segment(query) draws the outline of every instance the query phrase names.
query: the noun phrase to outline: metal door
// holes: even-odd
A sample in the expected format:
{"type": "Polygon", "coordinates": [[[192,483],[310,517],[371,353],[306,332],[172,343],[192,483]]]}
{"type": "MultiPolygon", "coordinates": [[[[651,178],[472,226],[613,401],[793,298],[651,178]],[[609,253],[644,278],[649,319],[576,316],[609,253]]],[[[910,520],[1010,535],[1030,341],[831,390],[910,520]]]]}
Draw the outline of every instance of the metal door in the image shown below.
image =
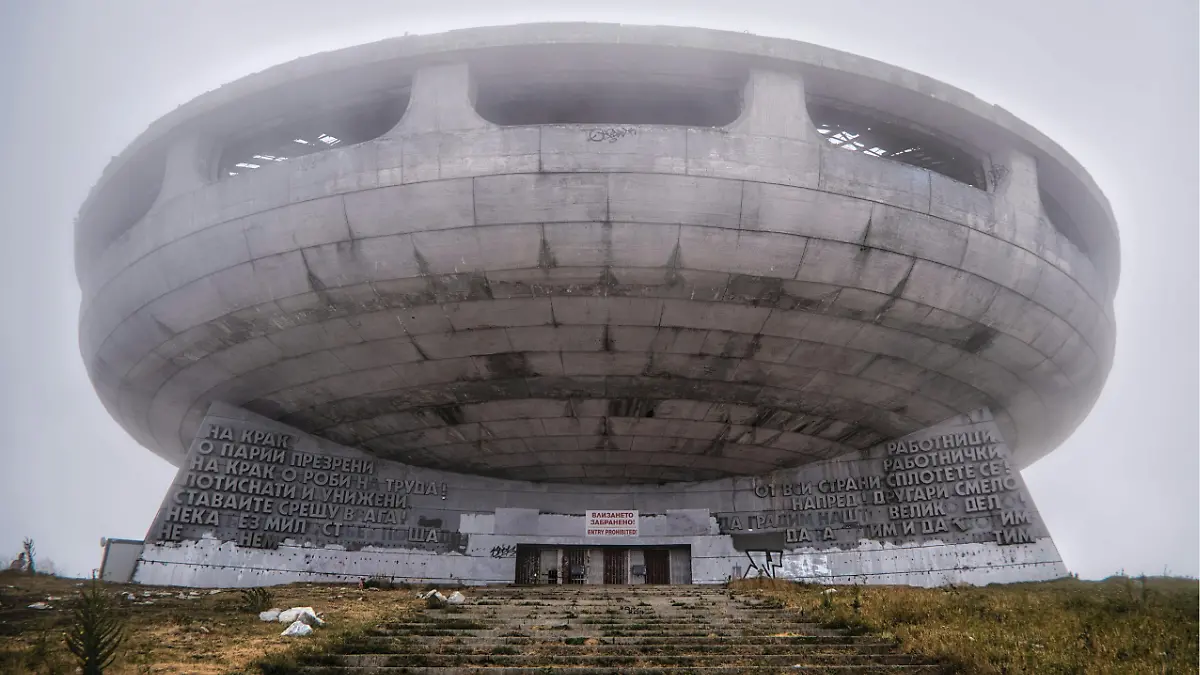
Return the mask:
{"type": "Polygon", "coordinates": [[[604,584],[628,584],[628,549],[604,549],[604,584]]]}
{"type": "Polygon", "coordinates": [[[665,549],[648,549],[644,551],[644,558],[646,569],[646,584],[670,584],[670,566],[669,551],[665,549]]]}
{"type": "Polygon", "coordinates": [[[585,556],[586,550],[583,548],[564,548],[563,569],[564,582],[570,584],[585,584],[587,576],[586,558],[585,556]]]}
{"type": "Polygon", "coordinates": [[[540,552],[535,547],[518,545],[516,560],[516,576],[515,583],[519,585],[533,585],[539,583],[540,569],[540,552]]]}

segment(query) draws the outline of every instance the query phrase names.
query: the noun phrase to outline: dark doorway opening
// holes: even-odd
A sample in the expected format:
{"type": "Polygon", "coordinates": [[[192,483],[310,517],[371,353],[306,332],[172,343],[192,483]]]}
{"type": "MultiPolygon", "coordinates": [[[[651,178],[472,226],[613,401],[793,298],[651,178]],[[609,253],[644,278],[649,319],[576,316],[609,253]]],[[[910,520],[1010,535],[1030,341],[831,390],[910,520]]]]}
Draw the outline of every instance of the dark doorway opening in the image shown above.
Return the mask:
{"type": "Polygon", "coordinates": [[[540,579],[540,552],[536,547],[519,545],[517,549],[516,564],[516,585],[531,585],[538,584],[540,579]]]}
{"type": "Polygon", "coordinates": [[[606,549],[604,552],[604,584],[628,584],[629,554],[629,549],[606,549]]]}
{"type": "Polygon", "coordinates": [[[564,581],[569,584],[585,584],[587,578],[586,555],[586,549],[580,547],[564,548],[564,563],[563,568],[566,575],[564,581]]]}
{"type": "Polygon", "coordinates": [[[646,549],[643,554],[646,568],[646,584],[670,584],[670,558],[668,549],[646,549]]]}

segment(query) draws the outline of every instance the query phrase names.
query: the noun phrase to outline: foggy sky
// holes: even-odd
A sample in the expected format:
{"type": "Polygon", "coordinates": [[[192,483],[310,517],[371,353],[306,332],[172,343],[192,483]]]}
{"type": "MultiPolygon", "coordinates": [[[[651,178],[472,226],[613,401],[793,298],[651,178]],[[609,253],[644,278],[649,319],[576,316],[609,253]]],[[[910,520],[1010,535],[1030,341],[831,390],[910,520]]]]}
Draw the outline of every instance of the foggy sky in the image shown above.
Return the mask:
{"type": "Polygon", "coordinates": [[[142,539],[175,469],[131,440],[103,409],[86,376],[77,343],[79,292],[73,271],[72,224],[80,203],[107,163],[152,121],[204,91],[255,71],[308,54],[408,33],[429,33],[470,26],[573,20],[700,26],[803,40],[875,58],[951,83],[1014,113],[1056,140],[1088,169],[1110,200],[1122,234],[1122,275],[1116,306],[1118,328],[1115,364],[1103,394],[1089,418],[1061,448],[1022,473],[1069,569],[1091,579],[1119,571],[1200,575],[1198,524],[1198,263],[1197,4],[1192,0],[1073,0],[822,2],[740,0],[736,2],[539,2],[235,0],[0,0],[0,290],[4,299],[0,335],[0,558],[14,556],[23,536],[34,536],[40,553],[71,574],[85,575],[100,564],[100,536],[142,539]]]}

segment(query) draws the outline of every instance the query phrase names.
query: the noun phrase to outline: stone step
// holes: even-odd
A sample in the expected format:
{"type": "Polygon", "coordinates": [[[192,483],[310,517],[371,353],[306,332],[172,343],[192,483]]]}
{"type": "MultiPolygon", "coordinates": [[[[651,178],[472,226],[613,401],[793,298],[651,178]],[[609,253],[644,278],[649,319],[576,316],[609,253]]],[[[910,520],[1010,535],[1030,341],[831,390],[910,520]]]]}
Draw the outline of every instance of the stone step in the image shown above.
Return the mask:
{"type": "MultiPolygon", "coordinates": [[[[798,644],[823,645],[893,644],[867,635],[846,635],[831,631],[823,635],[719,635],[713,638],[706,635],[674,635],[668,638],[657,635],[620,635],[604,638],[605,643],[620,645],[696,645],[719,644],[798,644]]],[[[446,639],[462,640],[462,644],[482,643],[515,645],[558,644],[567,639],[585,637],[576,633],[536,631],[531,632],[494,631],[487,635],[471,635],[451,633],[444,635],[396,635],[376,632],[367,634],[364,640],[412,640],[435,644],[446,644],[446,639]]]]}
{"type": "Polygon", "coordinates": [[[418,628],[403,630],[385,630],[372,632],[376,636],[409,637],[536,637],[552,640],[560,636],[578,636],[603,638],[616,637],[655,637],[676,639],[685,638],[699,638],[712,639],[726,637],[750,639],[778,636],[802,635],[816,637],[834,637],[813,635],[811,630],[789,631],[785,629],[725,630],[711,630],[701,627],[693,627],[689,629],[665,630],[653,628],[624,629],[616,628],[599,630],[592,628],[573,626],[561,628],[552,625],[544,629],[535,629],[531,627],[510,627],[501,629],[451,630],[432,628],[418,628]]]}
{"type": "Polygon", "coordinates": [[[776,603],[708,587],[598,587],[562,586],[469,589],[467,604],[444,609],[425,609],[418,615],[383,623],[339,647],[338,653],[313,655],[299,672],[356,675],[402,673],[541,673],[563,671],[573,674],[702,673],[936,673],[940,669],[897,651],[895,642],[872,636],[854,636],[805,621],[802,614],[776,603]]]}
{"type": "Polygon", "coordinates": [[[799,613],[799,610],[776,607],[744,608],[725,605],[711,605],[697,606],[687,605],[608,603],[579,604],[569,603],[542,603],[524,602],[520,603],[490,605],[482,604],[472,604],[455,607],[449,610],[435,609],[426,609],[425,614],[431,616],[453,616],[465,613],[500,612],[514,612],[535,610],[554,611],[570,611],[595,615],[655,613],[693,614],[707,616],[715,614],[755,617],[799,613]]]}
{"type": "Polygon", "coordinates": [[[575,644],[563,642],[551,643],[517,644],[500,641],[474,641],[470,643],[443,643],[403,640],[381,641],[375,638],[367,638],[340,647],[338,652],[346,654],[396,654],[405,653],[481,655],[516,652],[534,655],[574,655],[643,654],[653,656],[668,656],[718,654],[754,655],[759,654],[886,654],[895,651],[895,644],[888,642],[845,644],[799,643],[776,643],[760,644],[756,641],[738,642],[728,641],[715,644],[685,644],[663,643],[641,644],[629,643],[575,644]]]}
{"type": "Polygon", "coordinates": [[[670,629],[680,628],[693,629],[704,627],[728,629],[786,628],[790,630],[799,630],[804,628],[817,629],[818,624],[799,620],[795,617],[766,621],[733,620],[722,617],[708,620],[689,619],[676,617],[634,617],[615,619],[543,615],[523,615],[510,617],[464,616],[463,621],[454,622],[438,619],[426,621],[404,621],[381,624],[385,628],[396,630],[423,628],[462,629],[467,630],[500,627],[504,625],[533,625],[552,624],[556,626],[567,625],[573,628],[596,630],[637,626],[670,629]]]}
{"type": "Polygon", "coordinates": [[[790,665],[699,665],[689,668],[678,668],[673,665],[662,665],[658,667],[618,667],[614,668],[596,667],[565,668],[521,667],[350,667],[346,665],[319,665],[298,669],[299,673],[315,675],[388,675],[392,674],[417,675],[545,675],[549,673],[569,673],[573,675],[655,675],[664,674],[685,675],[689,673],[708,675],[737,675],[741,673],[809,673],[846,674],[873,673],[877,674],[894,673],[920,675],[941,673],[942,669],[931,665],[813,665],[799,663],[790,665]]]}
{"type": "MultiPolygon", "coordinates": [[[[555,655],[497,654],[481,655],[406,653],[402,654],[372,654],[344,655],[336,657],[337,665],[362,668],[377,667],[432,667],[491,666],[516,667],[521,666],[560,667],[616,667],[672,666],[677,667],[754,665],[763,666],[788,666],[799,663],[807,665],[912,665],[920,662],[910,656],[897,654],[880,655],[876,654],[760,654],[748,656],[733,654],[675,655],[555,655]]],[[[321,659],[326,663],[332,659],[321,659]]]]}

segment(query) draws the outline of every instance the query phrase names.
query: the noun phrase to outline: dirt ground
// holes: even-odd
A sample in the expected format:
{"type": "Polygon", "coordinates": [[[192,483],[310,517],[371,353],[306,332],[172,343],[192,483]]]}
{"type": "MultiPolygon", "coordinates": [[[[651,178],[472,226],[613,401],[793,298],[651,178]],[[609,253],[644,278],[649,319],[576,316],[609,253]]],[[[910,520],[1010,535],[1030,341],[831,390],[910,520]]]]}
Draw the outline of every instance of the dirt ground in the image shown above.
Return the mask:
{"type": "MultiPolygon", "coordinates": [[[[312,638],[284,638],[279,635],[287,626],[259,621],[257,614],[242,609],[243,596],[237,589],[200,590],[103,583],[125,620],[127,637],[118,660],[108,672],[117,675],[179,674],[212,675],[245,672],[250,661],[312,638]]],[[[68,674],[76,672],[63,642],[63,634],[71,622],[71,602],[90,581],[0,571],[0,673],[68,674]],[[35,610],[27,606],[44,601],[51,609],[35,610]]],[[[364,590],[348,585],[295,584],[271,588],[274,607],[312,606],[329,624],[317,631],[328,635],[401,616],[417,607],[415,589],[364,590]]]]}

